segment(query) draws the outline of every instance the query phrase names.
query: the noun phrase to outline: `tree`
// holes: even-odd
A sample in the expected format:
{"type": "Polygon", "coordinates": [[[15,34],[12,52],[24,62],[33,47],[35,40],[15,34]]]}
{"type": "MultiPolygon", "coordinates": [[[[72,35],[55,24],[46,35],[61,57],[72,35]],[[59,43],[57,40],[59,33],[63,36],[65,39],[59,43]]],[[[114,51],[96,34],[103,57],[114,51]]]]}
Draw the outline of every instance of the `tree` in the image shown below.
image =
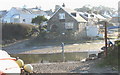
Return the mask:
{"type": "Polygon", "coordinates": [[[75,10],[79,12],[87,12],[91,11],[92,7],[92,6],[88,4],[86,5],[85,5],[81,8],[76,8],[75,10]]]}
{"type": "Polygon", "coordinates": [[[85,5],[81,8],[76,8],[75,10],[79,12],[87,12],[91,10],[90,6],[91,7],[90,5],[85,5]]]}
{"type": "Polygon", "coordinates": [[[102,15],[103,14],[106,12],[110,15],[114,14],[116,11],[114,8],[106,7],[101,5],[99,6],[95,6],[85,5],[81,8],[76,8],[75,10],[79,12],[87,12],[91,11],[96,13],[96,12],[102,15]]]}
{"type": "Polygon", "coordinates": [[[39,29],[40,31],[38,36],[36,37],[42,40],[45,39],[46,31],[47,31],[45,26],[43,26],[42,28],[41,23],[47,21],[48,19],[43,16],[38,16],[32,19],[32,23],[38,24],[39,25],[39,29]]]}
{"type": "Polygon", "coordinates": [[[34,18],[33,18],[31,23],[34,23],[39,25],[43,22],[49,20],[43,16],[38,16],[34,18]]]}

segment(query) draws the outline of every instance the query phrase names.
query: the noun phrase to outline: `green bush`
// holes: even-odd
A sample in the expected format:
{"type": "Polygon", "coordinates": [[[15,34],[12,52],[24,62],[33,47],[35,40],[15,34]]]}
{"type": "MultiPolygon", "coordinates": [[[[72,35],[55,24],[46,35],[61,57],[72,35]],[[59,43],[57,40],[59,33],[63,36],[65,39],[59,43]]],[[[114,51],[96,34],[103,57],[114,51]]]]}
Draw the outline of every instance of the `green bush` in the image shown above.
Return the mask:
{"type": "Polygon", "coordinates": [[[15,24],[9,23],[4,23],[6,24],[2,24],[2,39],[3,41],[7,40],[11,40],[15,39],[16,40],[23,39],[32,35],[33,33],[34,26],[26,24],[14,23],[15,24]]]}
{"type": "MultiPolygon", "coordinates": [[[[114,67],[117,69],[119,65],[120,67],[120,65],[119,61],[120,63],[119,57],[120,53],[119,48],[120,50],[120,40],[116,40],[118,41],[115,41],[115,43],[114,47],[110,48],[112,47],[108,48],[108,54],[103,60],[100,64],[100,66],[106,66],[106,65],[114,67]]],[[[119,70],[119,69],[118,68],[118,70],[119,70]]]]}

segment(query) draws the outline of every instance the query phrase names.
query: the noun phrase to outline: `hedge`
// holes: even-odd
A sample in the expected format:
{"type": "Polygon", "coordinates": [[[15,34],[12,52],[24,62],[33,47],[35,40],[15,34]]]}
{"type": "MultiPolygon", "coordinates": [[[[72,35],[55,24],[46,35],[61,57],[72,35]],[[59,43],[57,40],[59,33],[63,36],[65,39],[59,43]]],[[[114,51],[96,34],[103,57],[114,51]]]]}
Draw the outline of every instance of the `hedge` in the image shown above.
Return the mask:
{"type": "Polygon", "coordinates": [[[32,25],[27,24],[15,23],[4,23],[6,24],[2,24],[2,40],[11,40],[15,39],[16,40],[23,39],[32,35],[33,33],[33,29],[36,28],[32,25]]]}

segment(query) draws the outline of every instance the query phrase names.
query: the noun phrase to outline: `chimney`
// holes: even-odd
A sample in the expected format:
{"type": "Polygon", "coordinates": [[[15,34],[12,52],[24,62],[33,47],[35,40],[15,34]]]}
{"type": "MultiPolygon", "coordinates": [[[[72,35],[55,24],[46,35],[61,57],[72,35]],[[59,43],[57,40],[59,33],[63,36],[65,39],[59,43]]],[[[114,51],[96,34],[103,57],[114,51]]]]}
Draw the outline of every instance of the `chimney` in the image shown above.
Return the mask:
{"type": "Polygon", "coordinates": [[[65,4],[63,3],[62,7],[65,7],[65,4]]]}
{"type": "Polygon", "coordinates": [[[60,8],[62,8],[58,5],[55,6],[55,11],[59,9],[60,8]]]}

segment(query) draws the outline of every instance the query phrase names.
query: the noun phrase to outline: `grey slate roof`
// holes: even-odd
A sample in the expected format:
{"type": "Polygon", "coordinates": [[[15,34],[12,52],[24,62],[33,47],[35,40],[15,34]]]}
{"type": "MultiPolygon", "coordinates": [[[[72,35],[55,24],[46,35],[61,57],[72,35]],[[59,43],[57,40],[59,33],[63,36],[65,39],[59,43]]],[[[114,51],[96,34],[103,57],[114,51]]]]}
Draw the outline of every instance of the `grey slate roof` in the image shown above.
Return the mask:
{"type": "Polygon", "coordinates": [[[58,11],[58,10],[63,9],[65,11],[77,21],[80,22],[88,22],[80,15],[79,15],[77,11],[67,8],[64,8],[60,7],[57,11],[56,9],[56,12],[52,15],[51,19],[58,11]],[[76,17],[71,14],[72,13],[76,13],[78,15],[76,17]]]}
{"type": "Polygon", "coordinates": [[[16,9],[22,14],[46,14],[43,10],[32,8],[21,8],[13,7],[16,9]]]}
{"type": "Polygon", "coordinates": [[[48,11],[44,11],[49,15],[47,16],[52,16],[53,14],[52,10],[46,10],[48,11]]]}
{"type": "Polygon", "coordinates": [[[77,11],[67,8],[63,8],[65,11],[69,13],[69,15],[70,15],[79,22],[88,22],[80,15],[79,14],[77,11]],[[72,13],[76,13],[76,17],[70,14],[72,13]]]}
{"type": "Polygon", "coordinates": [[[94,15],[94,18],[99,18],[97,19],[105,20],[106,18],[99,14],[90,13],[92,14],[84,12],[79,12],[79,13],[84,19],[88,20],[88,19],[92,18],[91,15],[94,15]],[[85,16],[86,15],[88,16],[85,16]]]}

